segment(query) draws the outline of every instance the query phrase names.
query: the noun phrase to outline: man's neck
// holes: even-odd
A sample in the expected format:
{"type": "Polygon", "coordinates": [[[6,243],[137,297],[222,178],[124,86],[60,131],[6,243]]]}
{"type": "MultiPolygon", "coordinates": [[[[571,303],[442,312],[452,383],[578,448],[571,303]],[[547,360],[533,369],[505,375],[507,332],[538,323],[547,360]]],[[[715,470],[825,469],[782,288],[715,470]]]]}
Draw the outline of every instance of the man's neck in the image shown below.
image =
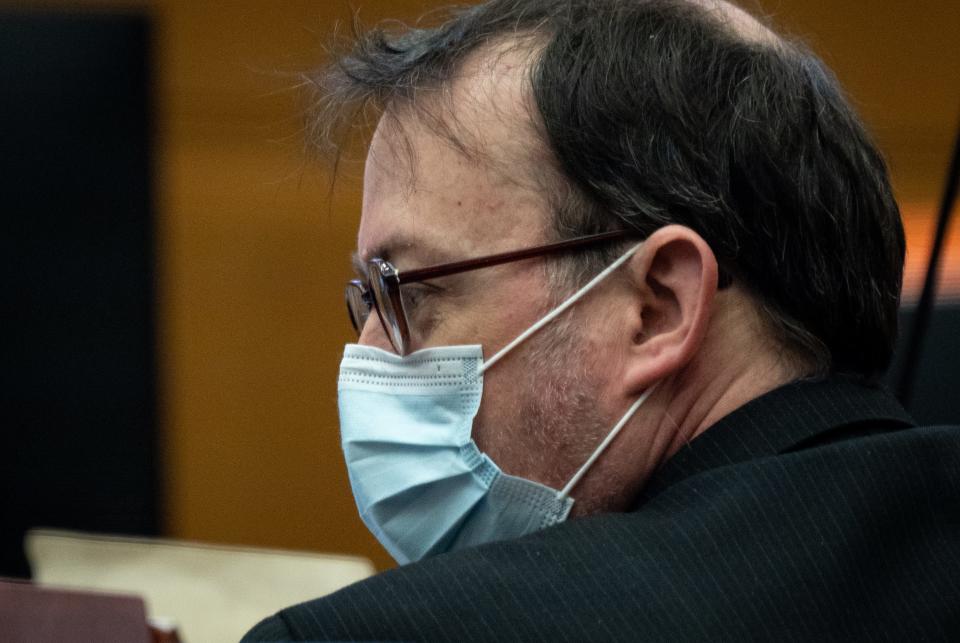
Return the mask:
{"type": "Polygon", "coordinates": [[[770,391],[803,377],[804,371],[787,358],[784,351],[769,338],[755,311],[735,300],[720,305],[699,355],[681,372],[663,383],[669,404],[662,416],[658,434],[671,437],[659,455],[658,466],[688,443],[734,410],[770,391]]]}

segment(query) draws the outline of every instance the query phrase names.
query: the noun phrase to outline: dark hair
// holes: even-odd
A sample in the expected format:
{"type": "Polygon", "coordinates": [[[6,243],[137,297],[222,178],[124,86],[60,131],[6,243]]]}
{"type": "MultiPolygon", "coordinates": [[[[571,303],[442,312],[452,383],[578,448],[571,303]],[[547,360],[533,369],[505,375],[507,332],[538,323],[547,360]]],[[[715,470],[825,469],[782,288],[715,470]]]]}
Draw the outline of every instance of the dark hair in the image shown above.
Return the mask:
{"type": "Polygon", "coordinates": [[[482,5],[453,11],[439,26],[393,31],[381,27],[361,34],[350,52],[310,78],[320,94],[311,132],[317,144],[330,144],[348,105],[360,109],[372,104],[386,110],[410,102],[414,92],[447,84],[467,56],[494,40],[534,36],[530,72],[531,89],[539,117],[538,134],[553,158],[566,198],[555,203],[556,227],[571,235],[628,226],[647,234],[671,222],[691,227],[709,243],[722,267],[756,297],[780,344],[815,370],[855,373],[873,379],[888,367],[895,341],[904,249],[903,227],[882,159],[829,70],[803,46],[776,36],[749,38],[702,4],[681,0],[493,0],[482,5]]]}

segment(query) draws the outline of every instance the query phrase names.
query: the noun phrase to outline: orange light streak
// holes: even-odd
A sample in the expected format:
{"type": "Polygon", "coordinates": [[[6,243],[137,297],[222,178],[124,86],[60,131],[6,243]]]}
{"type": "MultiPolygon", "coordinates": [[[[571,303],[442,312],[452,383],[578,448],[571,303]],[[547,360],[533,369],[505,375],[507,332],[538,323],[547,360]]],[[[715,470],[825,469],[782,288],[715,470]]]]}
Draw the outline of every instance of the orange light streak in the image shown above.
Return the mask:
{"type": "MultiPolygon", "coordinates": [[[[902,301],[906,303],[914,303],[919,299],[927,269],[935,230],[938,205],[933,202],[901,202],[901,208],[907,243],[907,250],[904,271],[903,292],[902,301]]],[[[948,231],[943,254],[941,258],[937,292],[937,301],[960,300],[960,223],[956,220],[959,215],[955,212],[948,231]]]]}

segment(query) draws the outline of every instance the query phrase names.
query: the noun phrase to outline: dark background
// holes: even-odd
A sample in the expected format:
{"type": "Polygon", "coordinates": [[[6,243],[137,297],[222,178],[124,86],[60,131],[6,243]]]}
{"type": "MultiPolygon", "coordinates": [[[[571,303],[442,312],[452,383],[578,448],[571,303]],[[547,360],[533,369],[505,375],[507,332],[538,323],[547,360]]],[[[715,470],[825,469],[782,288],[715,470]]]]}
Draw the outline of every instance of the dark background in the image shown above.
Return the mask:
{"type": "Polygon", "coordinates": [[[25,528],[42,525],[98,531],[153,534],[160,533],[155,359],[153,220],[150,181],[149,21],[141,15],[73,15],[0,13],[0,291],[3,297],[0,336],[0,396],[2,412],[0,511],[3,517],[0,575],[24,575],[27,571],[21,545],[25,528]]]}
{"type": "MultiPolygon", "coordinates": [[[[914,388],[908,409],[919,424],[960,424],[960,306],[957,302],[941,301],[933,314],[923,342],[921,357],[914,381],[914,388]]],[[[898,351],[887,377],[887,386],[894,391],[903,366],[903,352],[906,339],[914,321],[914,308],[909,305],[902,309],[900,317],[900,338],[898,351]]]]}

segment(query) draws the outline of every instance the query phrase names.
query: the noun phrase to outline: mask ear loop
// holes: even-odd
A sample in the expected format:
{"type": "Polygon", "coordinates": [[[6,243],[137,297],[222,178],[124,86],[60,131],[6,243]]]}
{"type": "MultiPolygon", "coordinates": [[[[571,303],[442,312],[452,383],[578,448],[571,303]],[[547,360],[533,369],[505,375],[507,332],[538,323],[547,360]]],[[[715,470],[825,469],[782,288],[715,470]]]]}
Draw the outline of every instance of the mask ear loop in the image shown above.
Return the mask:
{"type": "Polygon", "coordinates": [[[611,274],[633,256],[643,244],[640,243],[630,249],[614,262],[598,274],[569,298],[518,336],[479,367],[479,373],[485,372],[515,347],[527,339],[569,308],[585,295],[599,283],[611,274]]]}
{"type": "Polygon", "coordinates": [[[657,387],[656,383],[644,391],[612,429],[588,459],[574,475],[561,491],[557,492],[557,500],[565,500],[572,490],[625,426],[641,406],[650,396],[657,387]]]}

